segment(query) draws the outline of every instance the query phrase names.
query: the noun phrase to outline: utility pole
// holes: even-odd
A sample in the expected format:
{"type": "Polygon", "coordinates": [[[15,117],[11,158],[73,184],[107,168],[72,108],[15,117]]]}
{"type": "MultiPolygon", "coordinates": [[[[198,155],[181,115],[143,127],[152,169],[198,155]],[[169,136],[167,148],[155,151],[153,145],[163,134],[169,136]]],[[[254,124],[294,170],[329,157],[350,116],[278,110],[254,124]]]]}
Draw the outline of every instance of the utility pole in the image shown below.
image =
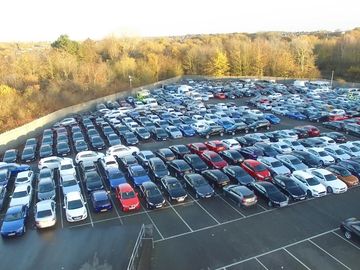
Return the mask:
{"type": "Polygon", "coordinates": [[[332,70],[331,78],[331,82],[330,83],[332,89],[333,84],[334,70],[332,70]]]}

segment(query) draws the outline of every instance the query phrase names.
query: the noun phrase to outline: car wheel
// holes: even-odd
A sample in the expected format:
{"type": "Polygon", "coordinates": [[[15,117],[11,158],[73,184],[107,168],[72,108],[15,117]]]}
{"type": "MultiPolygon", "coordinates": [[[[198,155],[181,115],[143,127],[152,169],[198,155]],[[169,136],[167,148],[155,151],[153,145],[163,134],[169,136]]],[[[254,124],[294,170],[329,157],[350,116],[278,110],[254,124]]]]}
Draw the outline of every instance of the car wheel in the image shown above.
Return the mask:
{"type": "Polygon", "coordinates": [[[235,132],[230,133],[234,136],[235,134],[235,132]]]}
{"type": "Polygon", "coordinates": [[[333,193],[333,189],[332,188],[328,186],[327,189],[327,193],[333,193]]]}
{"type": "Polygon", "coordinates": [[[221,138],[224,134],[222,131],[220,134],[221,138]]]}
{"type": "Polygon", "coordinates": [[[341,161],[340,159],[336,159],[335,162],[337,163],[341,161]]]}
{"type": "Polygon", "coordinates": [[[307,192],[307,197],[310,198],[312,197],[312,194],[310,190],[307,190],[306,194],[307,192]]]}
{"type": "Polygon", "coordinates": [[[253,131],[256,132],[257,132],[257,128],[254,128],[253,131]]]}
{"type": "Polygon", "coordinates": [[[273,205],[273,204],[270,200],[268,203],[269,208],[270,207],[274,206],[273,205]]]}
{"type": "Polygon", "coordinates": [[[207,139],[211,138],[210,137],[208,134],[204,137],[207,139]]]}
{"type": "Polygon", "coordinates": [[[352,236],[351,231],[350,233],[347,229],[344,234],[345,238],[349,240],[353,237],[352,236]]]}
{"type": "Polygon", "coordinates": [[[245,129],[245,133],[248,133],[250,131],[247,129],[245,129]]]}
{"type": "Polygon", "coordinates": [[[268,126],[265,128],[268,130],[271,128],[268,126]]]}
{"type": "Polygon", "coordinates": [[[199,199],[199,196],[197,192],[195,195],[196,200],[197,199],[199,199]]]}
{"type": "Polygon", "coordinates": [[[322,161],[320,161],[320,166],[323,167],[324,166],[324,162],[322,161]]]}

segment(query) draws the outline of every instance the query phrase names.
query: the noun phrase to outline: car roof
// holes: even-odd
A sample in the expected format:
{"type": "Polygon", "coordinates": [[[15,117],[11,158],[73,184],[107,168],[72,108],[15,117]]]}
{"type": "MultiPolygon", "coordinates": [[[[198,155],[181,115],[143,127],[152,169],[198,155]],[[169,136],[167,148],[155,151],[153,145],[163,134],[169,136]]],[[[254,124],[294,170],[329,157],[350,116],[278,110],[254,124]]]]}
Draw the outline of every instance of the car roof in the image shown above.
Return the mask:
{"type": "Polygon", "coordinates": [[[43,201],[39,201],[36,205],[37,211],[39,211],[51,209],[51,204],[56,202],[52,200],[41,200],[43,201]]]}
{"type": "Polygon", "coordinates": [[[147,182],[143,182],[142,185],[145,189],[150,188],[156,187],[157,188],[156,184],[151,181],[145,181],[147,182]]]}
{"type": "Polygon", "coordinates": [[[27,189],[30,185],[28,184],[20,184],[22,185],[15,186],[14,192],[17,191],[26,191],[27,189]]]}
{"type": "Polygon", "coordinates": [[[81,198],[81,195],[79,191],[73,191],[68,193],[64,196],[66,196],[68,200],[76,200],[81,198]]]}
{"type": "Polygon", "coordinates": [[[134,191],[133,190],[133,189],[129,183],[123,183],[121,184],[120,184],[116,187],[122,192],[134,191]]]}

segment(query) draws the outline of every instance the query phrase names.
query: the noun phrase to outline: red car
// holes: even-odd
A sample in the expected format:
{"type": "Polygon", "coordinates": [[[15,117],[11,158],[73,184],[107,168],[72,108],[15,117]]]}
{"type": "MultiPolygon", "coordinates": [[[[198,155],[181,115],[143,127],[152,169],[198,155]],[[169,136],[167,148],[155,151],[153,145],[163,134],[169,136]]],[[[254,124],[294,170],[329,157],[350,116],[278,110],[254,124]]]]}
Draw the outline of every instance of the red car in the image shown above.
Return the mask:
{"type": "Polygon", "coordinates": [[[227,150],[227,146],[222,141],[218,140],[211,140],[213,141],[208,141],[204,143],[209,150],[213,151],[218,153],[222,151],[227,150]]]}
{"type": "Polygon", "coordinates": [[[250,159],[246,159],[240,166],[253,177],[258,181],[268,181],[272,180],[272,178],[270,172],[263,163],[260,162],[255,160],[250,159]]]}
{"type": "Polygon", "coordinates": [[[333,116],[329,116],[329,121],[340,121],[348,119],[350,117],[343,115],[331,115],[333,116]]]}
{"type": "Polygon", "coordinates": [[[135,210],[139,210],[141,206],[138,197],[138,195],[131,186],[127,183],[123,183],[123,184],[118,185],[115,192],[116,196],[119,201],[122,211],[126,212],[129,211],[135,210]]]}
{"type": "Polygon", "coordinates": [[[218,93],[217,93],[213,96],[216,98],[221,99],[225,99],[226,97],[224,93],[220,92],[218,93]]]}
{"type": "Polygon", "coordinates": [[[320,136],[320,130],[316,127],[311,125],[307,125],[305,126],[301,126],[301,128],[305,129],[307,132],[310,138],[311,137],[315,137],[320,136]]]}
{"type": "Polygon", "coordinates": [[[200,155],[205,151],[209,150],[208,149],[204,143],[191,143],[193,144],[188,144],[188,148],[190,149],[191,153],[194,153],[200,155]]]}
{"type": "Polygon", "coordinates": [[[228,163],[224,160],[222,158],[219,154],[213,151],[204,151],[200,156],[209,167],[216,169],[221,169],[228,165],[228,163]]]}

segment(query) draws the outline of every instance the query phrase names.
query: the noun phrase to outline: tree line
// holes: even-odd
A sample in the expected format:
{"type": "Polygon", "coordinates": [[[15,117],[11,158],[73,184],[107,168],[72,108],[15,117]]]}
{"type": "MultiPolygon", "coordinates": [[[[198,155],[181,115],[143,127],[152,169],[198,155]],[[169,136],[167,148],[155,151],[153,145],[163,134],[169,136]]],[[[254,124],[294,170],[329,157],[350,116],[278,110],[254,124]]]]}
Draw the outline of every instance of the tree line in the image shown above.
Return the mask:
{"type": "Polygon", "coordinates": [[[89,39],[81,42],[72,40],[66,35],[61,36],[51,44],[0,44],[0,132],[13,128],[61,108],[120,91],[129,88],[129,76],[131,76],[133,87],[184,74],[193,74],[215,76],[271,76],[289,78],[328,78],[334,69],[336,79],[352,81],[360,81],[360,28],[345,32],[286,33],[271,32],[252,34],[240,34],[195,35],[189,36],[153,38],[122,38],[110,37],[97,41],[89,39]]]}

